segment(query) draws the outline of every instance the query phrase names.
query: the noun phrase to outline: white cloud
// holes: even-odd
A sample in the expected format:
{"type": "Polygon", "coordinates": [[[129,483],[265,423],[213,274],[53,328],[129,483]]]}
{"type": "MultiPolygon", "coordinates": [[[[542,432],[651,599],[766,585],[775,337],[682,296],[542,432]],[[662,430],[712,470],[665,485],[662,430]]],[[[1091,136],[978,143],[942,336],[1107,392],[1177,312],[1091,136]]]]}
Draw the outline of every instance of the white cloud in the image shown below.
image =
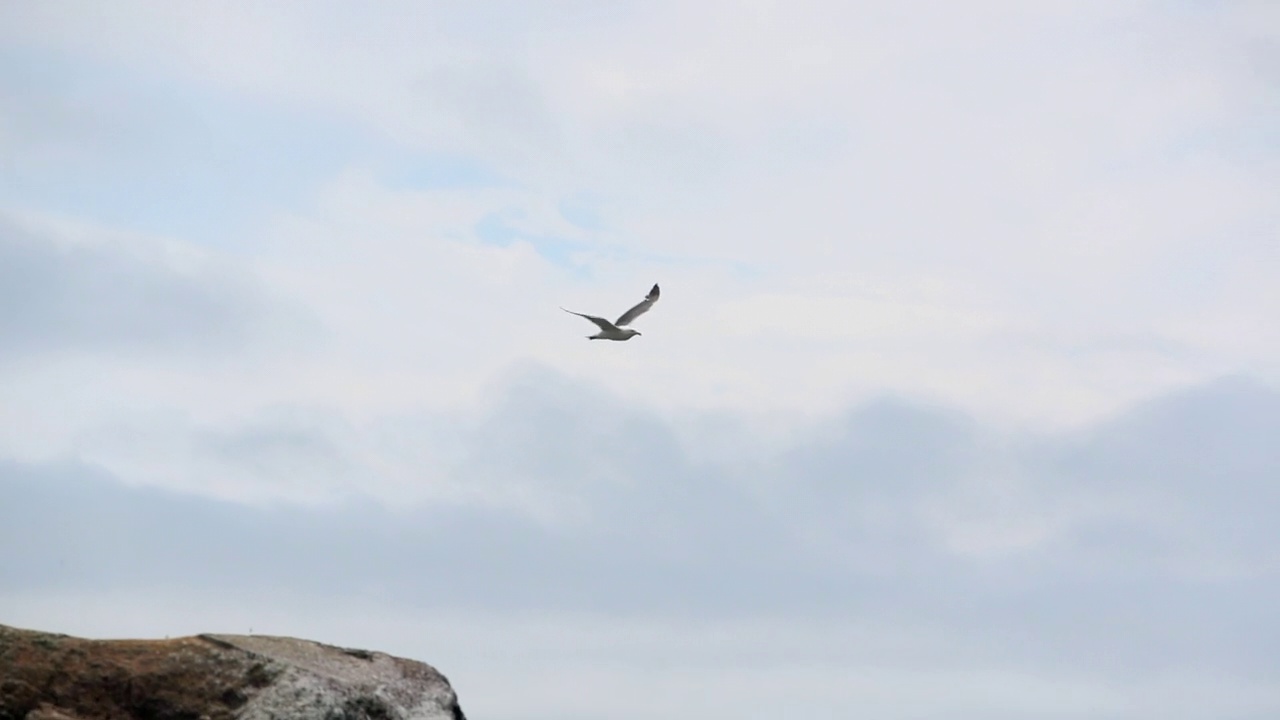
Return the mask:
{"type": "MultiPolygon", "coordinates": [[[[586,674],[614,698],[676,697],[696,716],[784,705],[803,694],[817,707],[1023,717],[1049,698],[1080,697],[1062,717],[1264,716],[1276,698],[1252,679],[1269,665],[1236,623],[1263,617],[1250,602],[1273,597],[1274,382],[1280,382],[1280,258],[1274,241],[1280,166],[1271,133],[1280,19],[1269,2],[589,3],[585,1],[351,5],[44,2],[0,5],[1,156],[20,170],[0,180],[0,212],[25,224],[0,238],[0,458],[100,499],[135,525],[92,514],[83,525],[124,545],[158,529],[136,506],[171,506],[195,528],[217,516],[266,543],[265,516],[299,546],[209,551],[192,575],[173,559],[204,545],[143,543],[136,563],[83,551],[72,528],[60,546],[91,594],[111,571],[150,583],[164,567],[195,584],[255,571],[315,592],[313,541],[347,580],[412,604],[435,596],[402,568],[435,563],[450,602],[488,604],[503,618],[527,606],[613,613],[605,633],[665,638],[638,674],[570,662],[522,684],[516,674],[486,676],[520,698],[488,708],[518,718],[558,696],[566,673],[586,674]],[[693,627],[627,628],[616,617],[692,608],[715,615],[780,611],[790,624],[734,658],[797,642],[805,651],[754,665],[727,663],[682,681],[659,667],[693,627]],[[903,674],[869,674],[867,657],[827,659],[800,620],[863,602],[871,615],[900,603],[881,648],[938,640],[950,650],[908,656],[903,674]],[[656,280],[664,296],[628,344],[586,342],[587,325],[556,307],[607,313],[633,303],[656,280]],[[1138,666],[1163,653],[1178,667],[1117,684],[1081,668],[1138,666]],[[53,469],[81,462],[133,488],[113,495],[53,469]],[[371,500],[427,513],[439,536],[380,517],[371,500]],[[1022,674],[1027,638],[1056,637],[1062,653],[1022,674]],[[1130,405],[1238,372],[1260,382],[1216,385],[1127,412],[1130,405]],[[975,667],[957,649],[991,642],[998,660],[975,667]],[[433,539],[411,562],[396,546],[433,539]],[[433,541],[465,543],[463,561],[433,541]],[[547,562],[530,581],[531,552],[547,562]]],[[[75,614],[41,614],[11,592],[4,603],[52,623],[75,614]]],[[[558,710],[591,714],[610,698],[599,694],[558,710]]],[[[360,625],[351,635],[398,643],[400,634],[360,625]]],[[[41,583],[60,570],[14,563],[41,583]]],[[[325,614],[298,633],[335,626],[325,614]]],[[[723,634],[752,634],[754,618],[723,634]]]]}
{"type": "Polygon", "coordinates": [[[1128,402],[1224,373],[1242,371],[1275,378],[1277,258],[1266,238],[1277,175],[1238,156],[1231,139],[1260,117],[1249,99],[1264,79],[1228,51],[1236,39],[1268,37],[1267,22],[1239,25],[1237,8],[1193,13],[1133,4],[830,7],[732,3],[597,10],[574,4],[303,11],[303,6],[185,8],[139,3],[100,13],[58,3],[7,10],[6,34],[29,47],[56,48],[256,95],[261,101],[340,116],[419,148],[471,154],[510,182],[476,188],[422,190],[386,187],[374,162],[326,180],[317,196],[236,241],[234,256],[168,239],[143,245],[211,259],[262,281],[320,319],[324,343],[217,367],[98,360],[77,398],[56,397],[70,377],[86,378],[83,358],[29,367],[7,383],[14,399],[49,398],[43,442],[13,431],[7,446],[32,459],[70,450],[72,436],[113,413],[162,415],[177,405],[202,422],[235,424],[281,405],[330,408],[365,423],[387,412],[460,410],[504,371],[527,361],[541,363],[672,415],[718,410],[811,419],[885,388],[957,403],[985,418],[1059,425],[1089,421],[1128,402]],[[579,341],[583,330],[554,306],[604,310],[624,304],[656,279],[665,286],[661,309],[643,319],[652,332],[620,348],[579,341]],[[548,262],[533,239],[498,246],[481,242],[476,225],[498,212],[527,237],[560,237],[578,244],[568,256],[548,262]],[[559,204],[585,188],[597,199],[602,228],[588,232],[559,217],[559,204]]]}
{"type": "MultiPolygon", "coordinates": [[[[476,247],[471,228],[487,214],[518,209],[527,232],[578,239],[602,305],[623,302],[624,289],[662,279],[668,288],[662,330],[673,343],[627,367],[628,386],[663,403],[830,410],[843,399],[880,388],[932,392],[982,412],[1023,420],[1075,423],[1182,383],[1242,369],[1272,377],[1277,346],[1268,278],[1280,270],[1265,231],[1278,178],[1237,144],[1263,117],[1252,99],[1265,81],[1234,49],[1276,34],[1260,7],[1174,8],[1135,3],[861,5],[724,3],[596,8],[574,3],[393,6],[370,9],[234,5],[195,9],[136,2],[102,13],[58,3],[9,10],[8,37],[122,62],[351,120],[417,148],[469,154],[515,182],[507,189],[427,193],[386,189],[359,168],[332,182],[311,207],[262,230],[272,264],[327,313],[342,345],[387,359],[402,356],[422,372],[376,373],[424,389],[413,397],[476,387],[508,364],[531,357],[607,380],[621,375],[620,359],[575,358],[541,342],[553,325],[509,314],[514,297],[565,305],[567,277],[533,257],[534,246],[476,247]],[[585,190],[600,198],[603,229],[585,234],[556,216],[560,199],[585,190]],[[1145,350],[1079,356],[1074,348],[1139,335],[1153,340],[1145,350]],[[712,276],[696,257],[747,267],[754,277],[712,276]],[[498,316],[524,327],[503,339],[484,332],[498,316]],[[449,326],[424,310],[443,306],[458,310],[449,326]],[[796,342],[827,328],[840,341],[796,342]],[[1150,349],[1162,346],[1192,349],[1183,358],[1150,349]],[[728,315],[730,332],[707,331],[728,315]],[[432,352],[448,333],[450,353],[432,352]]],[[[330,388],[349,387],[346,404],[373,393],[367,364],[359,381],[324,375],[330,388]]]]}

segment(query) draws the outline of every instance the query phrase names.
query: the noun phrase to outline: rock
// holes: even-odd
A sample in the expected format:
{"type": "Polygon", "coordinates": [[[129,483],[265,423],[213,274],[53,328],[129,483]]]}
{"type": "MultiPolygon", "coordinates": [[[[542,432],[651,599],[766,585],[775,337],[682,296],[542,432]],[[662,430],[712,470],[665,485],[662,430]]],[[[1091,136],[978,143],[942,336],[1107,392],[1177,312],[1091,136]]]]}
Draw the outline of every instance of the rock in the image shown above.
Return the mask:
{"type": "Polygon", "coordinates": [[[341,648],[299,639],[272,636],[204,635],[166,640],[90,640],[0,626],[0,720],[466,720],[446,678],[429,665],[376,652],[341,648]]]}

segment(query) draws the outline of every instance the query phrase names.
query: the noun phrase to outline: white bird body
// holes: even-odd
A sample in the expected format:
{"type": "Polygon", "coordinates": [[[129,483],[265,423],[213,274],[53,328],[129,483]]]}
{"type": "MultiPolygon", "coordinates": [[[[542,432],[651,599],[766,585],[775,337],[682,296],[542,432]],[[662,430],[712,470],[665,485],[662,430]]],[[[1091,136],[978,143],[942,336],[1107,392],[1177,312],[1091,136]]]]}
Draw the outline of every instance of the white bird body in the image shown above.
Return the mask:
{"type": "Polygon", "coordinates": [[[562,308],[566,312],[585,318],[599,327],[599,332],[594,335],[588,336],[588,339],[602,339],[618,341],[625,341],[641,333],[631,328],[625,326],[650,309],[658,299],[660,294],[659,286],[655,284],[651,289],[645,299],[622,314],[616,321],[612,322],[604,318],[580,313],[562,308]]]}

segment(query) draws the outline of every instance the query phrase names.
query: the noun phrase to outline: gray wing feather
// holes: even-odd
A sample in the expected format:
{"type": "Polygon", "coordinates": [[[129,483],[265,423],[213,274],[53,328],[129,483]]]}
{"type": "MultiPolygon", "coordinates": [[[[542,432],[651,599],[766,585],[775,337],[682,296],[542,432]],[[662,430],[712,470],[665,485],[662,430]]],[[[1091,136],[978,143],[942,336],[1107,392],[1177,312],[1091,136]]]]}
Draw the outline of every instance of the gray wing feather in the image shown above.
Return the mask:
{"type": "Polygon", "coordinates": [[[561,307],[565,312],[585,318],[597,325],[603,331],[617,331],[617,327],[606,319],[598,317],[571,311],[561,307]]]}
{"type": "Polygon", "coordinates": [[[614,324],[619,327],[627,325],[641,315],[649,310],[652,306],[659,299],[660,291],[657,283],[651,289],[645,299],[621,315],[614,324]]]}

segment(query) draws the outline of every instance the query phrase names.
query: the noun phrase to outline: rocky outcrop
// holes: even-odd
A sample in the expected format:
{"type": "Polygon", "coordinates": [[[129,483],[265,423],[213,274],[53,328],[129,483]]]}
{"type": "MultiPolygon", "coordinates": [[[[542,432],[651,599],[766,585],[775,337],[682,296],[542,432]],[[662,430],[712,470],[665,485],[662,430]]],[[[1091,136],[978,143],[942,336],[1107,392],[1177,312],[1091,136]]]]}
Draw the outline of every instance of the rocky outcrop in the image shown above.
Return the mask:
{"type": "Polygon", "coordinates": [[[205,635],[162,640],[90,640],[0,626],[0,720],[466,720],[446,678],[429,665],[376,652],[341,648],[293,638],[251,635],[205,635]]]}

